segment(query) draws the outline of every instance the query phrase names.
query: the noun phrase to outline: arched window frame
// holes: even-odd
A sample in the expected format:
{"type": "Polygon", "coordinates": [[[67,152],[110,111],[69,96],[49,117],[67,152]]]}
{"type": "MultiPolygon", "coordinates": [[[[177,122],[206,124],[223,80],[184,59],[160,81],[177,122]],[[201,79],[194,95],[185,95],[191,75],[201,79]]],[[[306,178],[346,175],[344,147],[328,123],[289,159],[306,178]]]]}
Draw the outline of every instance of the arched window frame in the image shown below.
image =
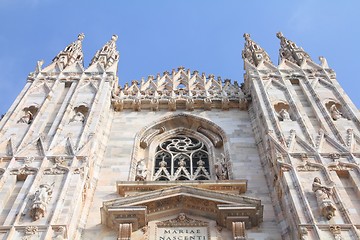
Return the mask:
{"type": "Polygon", "coordinates": [[[232,165],[230,159],[230,143],[224,130],[213,122],[204,118],[194,115],[186,113],[176,113],[161,118],[144,127],[136,134],[131,157],[130,172],[128,177],[128,181],[132,181],[136,180],[138,164],[142,161],[145,163],[146,170],[147,172],[145,181],[153,181],[152,177],[154,165],[153,160],[157,145],[166,138],[180,134],[188,135],[203,141],[209,152],[209,160],[211,180],[217,180],[215,169],[215,165],[220,160],[227,164],[228,179],[231,180],[233,177],[232,165]],[[208,130],[219,137],[222,142],[221,146],[215,146],[211,139],[204,132],[199,131],[199,127],[208,130]]]}
{"type": "Polygon", "coordinates": [[[208,155],[208,159],[210,179],[208,180],[216,180],[214,167],[215,163],[214,147],[211,141],[206,137],[202,134],[191,129],[184,128],[176,128],[165,132],[155,137],[151,143],[149,147],[149,158],[147,164],[148,169],[151,174],[151,180],[156,180],[154,179],[155,167],[155,154],[156,156],[158,146],[162,143],[168,139],[177,137],[182,135],[189,137],[194,138],[202,142],[205,146],[207,150],[208,155]]]}

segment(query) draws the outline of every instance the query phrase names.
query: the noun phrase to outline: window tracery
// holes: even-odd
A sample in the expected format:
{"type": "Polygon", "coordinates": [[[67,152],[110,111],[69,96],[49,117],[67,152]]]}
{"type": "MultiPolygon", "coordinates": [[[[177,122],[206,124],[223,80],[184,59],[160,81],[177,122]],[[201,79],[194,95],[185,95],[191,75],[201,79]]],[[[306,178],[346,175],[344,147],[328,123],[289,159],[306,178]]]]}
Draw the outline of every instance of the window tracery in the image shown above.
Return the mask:
{"type": "Polygon", "coordinates": [[[195,138],[183,135],[179,135],[167,139],[158,145],[155,156],[155,165],[153,178],[158,181],[181,180],[210,180],[209,159],[208,150],[203,142],[195,138]]]}

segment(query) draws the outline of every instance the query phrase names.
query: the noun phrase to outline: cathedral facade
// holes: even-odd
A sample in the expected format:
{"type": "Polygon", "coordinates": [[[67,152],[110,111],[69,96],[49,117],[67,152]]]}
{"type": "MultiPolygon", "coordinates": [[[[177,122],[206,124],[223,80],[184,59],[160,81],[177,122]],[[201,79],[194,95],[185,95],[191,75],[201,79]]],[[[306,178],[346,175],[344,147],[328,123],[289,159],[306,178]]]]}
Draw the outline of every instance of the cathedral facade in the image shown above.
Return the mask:
{"type": "Polygon", "coordinates": [[[30,73],[25,86],[0,123],[0,239],[58,239],[154,240],[303,239],[360,239],[360,112],[344,92],[324,57],[317,63],[300,47],[278,32],[280,43],[279,65],[273,64],[267,53],[246,34],[243,54],[245,72],[243,84],[182,67],[119,86],[117,72],[119,57],[115,35],[96,53],[88,67],[84,68],[82,46],[83,34],[58,54],[48,66],[39,61],[34,72],[30,73]]]}

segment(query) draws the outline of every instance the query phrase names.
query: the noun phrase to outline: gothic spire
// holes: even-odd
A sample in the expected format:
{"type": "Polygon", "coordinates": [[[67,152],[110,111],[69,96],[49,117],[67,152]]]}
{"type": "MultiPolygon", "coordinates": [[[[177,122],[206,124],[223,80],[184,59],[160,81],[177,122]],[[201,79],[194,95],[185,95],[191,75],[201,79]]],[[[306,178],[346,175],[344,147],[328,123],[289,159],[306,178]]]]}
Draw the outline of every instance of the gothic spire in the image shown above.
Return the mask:
{"type": "Polygon", "coordinates": [[[266,61],[271,62],[269,55],[267,54],[265,50],[264,50],[256,43],[250,38],[250,34],[246,33],[243,35],[245,39],[245,44],[244,49],[242,52],[242,58],[245,59],[246,59],[251,63],[256,66],[262,61],[266,61]]]}
{"type": "Polygon", "coordinates": [[[82,33],[80,33],[77,40],[70,44],[53,59],[53,62],[58,62],[64,68],[76,62],[81,62],[81,64],[83,60],[82,43],[83,38],[84,40],[85,35],[82,33]]]}
{"type": "Polygon", "coordinates": [[[275,35],[280,39],[280,44],[281,46],[279,52],[280,56],[280,60],[285,59],[294,63],[300,66],[302,62],[306,59],[310,59],[311,60],[310,56],[300,47],[299,47],[292,41],[285,38],[281,32],[279,32],[275,35]]]}
{"type": "Polygon", "coordinates": [[[101,49],[97,51],[90,64],[91,65],[97,62],[101,64],[105,69],[111,66],[116,61],[119,59],[119,53],[116,49],[116,42],[118,38],[118,36],[117,35],[113,35],[110,41],[107,42],[101,49]]]}

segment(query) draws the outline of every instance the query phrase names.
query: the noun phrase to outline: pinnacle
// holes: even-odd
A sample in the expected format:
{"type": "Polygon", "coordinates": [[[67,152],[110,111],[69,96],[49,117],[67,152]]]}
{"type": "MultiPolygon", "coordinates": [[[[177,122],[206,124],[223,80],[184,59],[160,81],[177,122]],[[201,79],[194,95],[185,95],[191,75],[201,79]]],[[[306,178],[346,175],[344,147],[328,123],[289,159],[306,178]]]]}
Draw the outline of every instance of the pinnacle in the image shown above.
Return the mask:
{"type": "Polygon", "coordinates": [[[90,64],[91,65],[98,63],[104,67],[105,69],[111,66],[116,62],[119,60],[119,53],[116,48],[116,42],[118,38],[118,36],[114,34],[113,36],[112,34],[111,40],[106,43],[101,49],[97,51],[90,64]]]}
{"type": "Polygon", "coordinates": [[[279,32],[275,35],[280,39],[280,47],[281,45],[279,52],[280,56],[280,60],[286,59],[287,60],[296,64],[300,66],[305,59],[311,59],[309,55],[300,47],[299,47],[292,41],[286,38],[282,33],[283,32],[279,32]]]}
{"type": "Polygon", "coordinates": [[[242,57],[244,60],[246,59],[252,64],[256,66],[257,66],[263,61],[271,62],[269,55],[268,55],[264,49],[263,49],[256,43],[250,38],[250,34],[246,33],[245,32],[243,36],[245,39],[245,44],[244,49],[242,53],[242,57]]]}

